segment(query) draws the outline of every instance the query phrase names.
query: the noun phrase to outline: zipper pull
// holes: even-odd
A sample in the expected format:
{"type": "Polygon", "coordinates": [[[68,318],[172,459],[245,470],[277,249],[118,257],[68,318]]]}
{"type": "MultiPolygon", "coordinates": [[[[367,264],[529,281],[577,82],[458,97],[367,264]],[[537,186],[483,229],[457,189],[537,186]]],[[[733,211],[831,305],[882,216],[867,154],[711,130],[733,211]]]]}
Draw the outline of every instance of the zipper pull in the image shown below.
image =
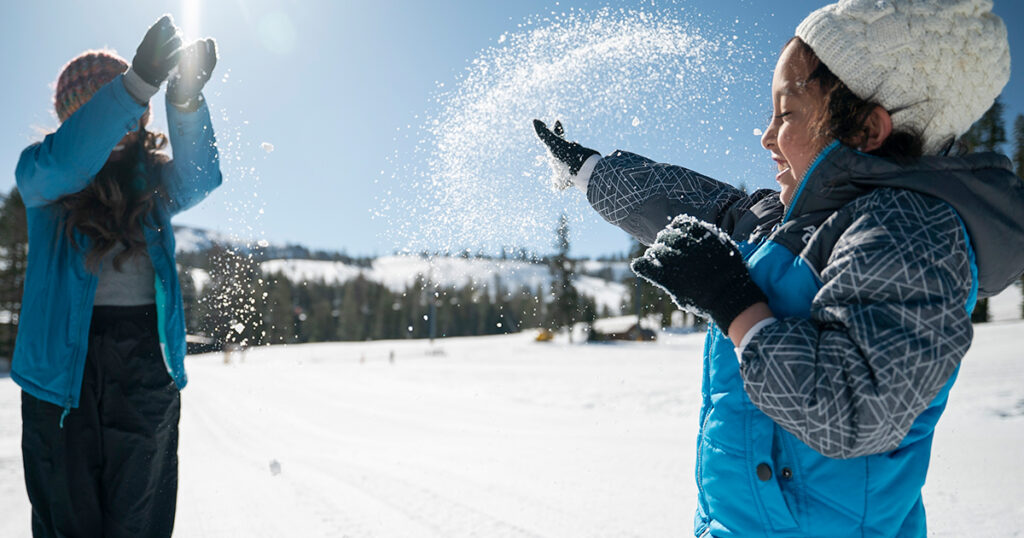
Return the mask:
{"type": "Polygon", "coordinates": [[[71,403],[68,399],[61,415],[59,425],[60,429],[63,429],[64,425],[64,420],[70,414],[71,403]]]}

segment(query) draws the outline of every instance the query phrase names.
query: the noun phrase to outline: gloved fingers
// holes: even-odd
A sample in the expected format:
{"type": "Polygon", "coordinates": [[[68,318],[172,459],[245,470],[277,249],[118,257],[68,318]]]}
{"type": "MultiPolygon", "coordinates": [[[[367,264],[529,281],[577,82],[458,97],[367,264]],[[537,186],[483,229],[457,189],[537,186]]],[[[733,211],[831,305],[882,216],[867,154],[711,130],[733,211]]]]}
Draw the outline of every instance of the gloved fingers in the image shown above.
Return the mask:
{"type": "Polygon", "coordinates": [[[205,58],[204,65],[207,72],[211,73],[216,65],[218,59],[216,41],[212,38],[207,38],[203,41],[205,49],[205,58]]]}
{"type": "Polygon", "coordinates": [[[174,23],[170,14],[164,14],[161,18],[156,21],[147,31],[144,41],[148,39],[151,42],[158,45],[165,43],[175,35],[177,34],[178,30],[174,23]]]}
{"type": "Polygon", "coordinates": [[[680,256],[681,252],[671,246],[661,242],[656,242],[647,249],[642,257],[633,260],[631,267],[636,273],[652,281],[660,282],[668,269],[672,266],[678,263],[677,258],[680,256]]]}
{"type": "Polygon", "coordinates": [[[670,224],[666,227],[666,230],[672,229],[677,230],[690,238],[692,242],[697,243],[705,241],[711,238],[715,238],[718,242],[731,248],[735,247],[734,242],[719,228],[712,224],[689,215],[681,214],[674,218],[670,224]]]}
{"type": "Polygon", "coordinates": [[[198,40],[188,45],[183,51],[181,60],[178,67],[179,76],[184,79],[202,81],[208,80],[216,63],[216,50],[215,45],[211,45],[212,39],[208,40],[198,40]]]}
{"type": "Polygon", "coordinates": [[[162,64],[172,66],[179,62],[183,51],[180,36],[176,33],[171,39],[167,41],[161,49],[164,52],[162,64]]]}
{"type": "Polygon", "coordinates": [[[689,229],[682,230],[669,227],[658,232],[654,245],[661,245],[679,251],[684,251],[690,247],[695,243],[693,236],[689,233],[689,229]]]}
{"type": "Polygon", "coordinates": [[[554,134],[562,138],[564,138],[564,130],[563,126],[560,121],[561,120],[556,120],[553,130],[554,134]]]}
{"type": "Polygon", "coordinates": [[[630,267],[634,273],[650,281],[655,282],[659,281],[662,277],[664,273],[664,267],[661,262],[653,257],[649,257],[646,255],[632,260],[630,267]]]}
{"type": "Polygon", "coordinates": [[[567,144],[565,140],[557,136],[548,128],[544,122],[538,119],[534,119],[533,124],[536,132],[538,136],[546,146],[554,152],[567,144]]]}
{"type": "Polygon", "coordinates": [[[177,50],[181,47],[181,39],[179,29],[174,25],[173,20],[170,15],[165,14],[155,23],[150,27],[143,39],[143,44],[140,44],[140,48],[145,44],[151,46],[153,51],[170,52],[177,50]]]}

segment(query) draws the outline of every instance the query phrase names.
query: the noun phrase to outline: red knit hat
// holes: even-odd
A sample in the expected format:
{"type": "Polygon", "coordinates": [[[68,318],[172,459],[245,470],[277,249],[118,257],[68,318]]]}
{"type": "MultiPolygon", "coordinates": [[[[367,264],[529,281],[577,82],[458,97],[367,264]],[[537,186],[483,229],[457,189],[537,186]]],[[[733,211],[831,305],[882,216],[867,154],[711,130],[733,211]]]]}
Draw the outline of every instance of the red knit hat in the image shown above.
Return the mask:
{"type": "Polygon", "coordinates": [[[98,89],[110,82],[129,68],[128,63],[112,51],[86,51],[69,62],[62,69],[57,81],[54,105],[59,119],[62,123],[92,97],[98,89]]]}

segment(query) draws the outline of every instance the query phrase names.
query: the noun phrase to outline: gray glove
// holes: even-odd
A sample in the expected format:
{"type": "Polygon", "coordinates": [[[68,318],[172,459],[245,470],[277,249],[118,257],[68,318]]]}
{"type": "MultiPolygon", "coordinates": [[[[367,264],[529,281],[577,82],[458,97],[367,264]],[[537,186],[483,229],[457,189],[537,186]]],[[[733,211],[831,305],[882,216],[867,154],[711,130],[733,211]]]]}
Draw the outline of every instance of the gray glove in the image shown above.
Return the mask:
{"type": "Polygon", "coordinates": [[[195,41],[182,50],[176,71],[168,82],[167,99],[173,105],[184,111],[196,111],[203,102],[201,91],[210,79],[217,62],[216,40],[210,38],[195,41]]]}
{"type": "Polygon", "coordinates": [[[181,46],[181,39],[170,15],[164,15],[150,27],[137,49],[130,68],[124,75],[124,84],[129,93],[141,104],[145,104],[158,90],[172,68],[177,64],[181,46]]]}

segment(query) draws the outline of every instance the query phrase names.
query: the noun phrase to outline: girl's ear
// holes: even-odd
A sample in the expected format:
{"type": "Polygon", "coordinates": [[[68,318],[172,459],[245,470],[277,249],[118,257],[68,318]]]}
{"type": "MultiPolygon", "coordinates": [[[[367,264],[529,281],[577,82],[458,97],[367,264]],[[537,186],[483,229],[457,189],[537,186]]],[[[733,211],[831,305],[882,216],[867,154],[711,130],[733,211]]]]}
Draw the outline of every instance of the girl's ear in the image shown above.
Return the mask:
{"type": "Polygon", "coordinates": [[[859,150],[865,152],[870,152],[880,147],[884,142],[892,133],[892,121],[888,112],[882,106],[876,106],[871,112],[866,119],[864,127],[865,138],[859,150]]]}

